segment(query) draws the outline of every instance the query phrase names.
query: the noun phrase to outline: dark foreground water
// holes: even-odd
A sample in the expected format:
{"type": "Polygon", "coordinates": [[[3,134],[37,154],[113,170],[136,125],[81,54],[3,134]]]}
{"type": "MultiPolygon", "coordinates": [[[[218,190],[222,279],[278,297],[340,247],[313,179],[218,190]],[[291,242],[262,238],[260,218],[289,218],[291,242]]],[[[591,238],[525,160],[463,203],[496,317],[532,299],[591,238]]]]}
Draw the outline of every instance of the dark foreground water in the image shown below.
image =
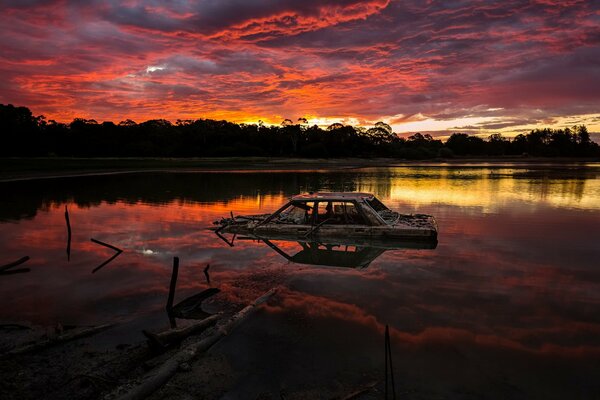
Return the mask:
{"type": "Polygon", "coordinates": [[[600,398],[600,164],[581,166],[441,166],[386,168],[340,171],[261,173],[147,173],[0,183],[0,265],[30,255],[21,272],[0,274],[0,323],[84,325],[141,320],[153,314],[151,329],[168,324],[164,312],[173,255],[181,258],[176,301],[213,286],[222,289],[215,299],[244,303],[256,297],[272,284],[282,283],[283,287],[271,303],[211,350],[225,355],[235,374],[235,384],[226,398],[254,398],[266,394],[278,399],[281,393],[330,398],[384,378],[384,326],[389,323],[397,392],[405,398],[600,398]],[[236,238],[231,247],[206,228],[223,215],[273,212],[294,193],[314,191],[371,191],[394,210],[433,214],[439,223],[439,242],[436,248],[356,252],[361,249],[336,248],[306,255],[297,243],[274,242],[279,252],[265,244],[236,238]],[[90,241],[92,237],[123,249],[124,253],[92,274],[114,251],[90,241]],[[71,257],[67,261],[64,205],[69,209],[72,231],[71,257]],[[293,260],[343,266],[298,264],[285,257],[293,260]],[[210,285],[202,271],[210,263],[210,285]]]}

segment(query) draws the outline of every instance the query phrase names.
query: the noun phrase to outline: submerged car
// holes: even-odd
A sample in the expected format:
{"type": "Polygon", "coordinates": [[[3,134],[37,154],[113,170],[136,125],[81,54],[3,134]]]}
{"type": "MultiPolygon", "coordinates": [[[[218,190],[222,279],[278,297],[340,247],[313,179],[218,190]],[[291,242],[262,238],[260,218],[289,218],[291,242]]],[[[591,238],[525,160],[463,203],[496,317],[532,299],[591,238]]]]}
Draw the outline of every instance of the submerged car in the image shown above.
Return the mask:
{"type": "Polygon", "coordinates": [[[401,214],[391,210],[373,195],[368,193],[342,192],[344,193],[311,193],[294,196],[290,201],[272,214],[232,216],[213,222],[218,226],[217,233],[250,234],[255,236],[276,239],[313,238],[317,240],[324,238],[329,239],[338,238],[342,241],[350,237],[355,238],[386,240],[403,239],[437,241],[437,225],[433,216],[422,214],[401,214]]]}

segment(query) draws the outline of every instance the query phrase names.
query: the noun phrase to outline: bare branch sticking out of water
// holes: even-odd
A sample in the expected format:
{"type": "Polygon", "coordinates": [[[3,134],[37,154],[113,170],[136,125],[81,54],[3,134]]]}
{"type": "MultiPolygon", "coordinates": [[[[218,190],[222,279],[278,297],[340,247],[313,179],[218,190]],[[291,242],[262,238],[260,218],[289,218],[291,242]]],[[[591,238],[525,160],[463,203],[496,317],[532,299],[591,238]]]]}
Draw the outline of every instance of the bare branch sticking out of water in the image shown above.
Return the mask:
{"type": "Polygon", "coordinates": [[[108,259],[93,270],[92,273],[95,273],[109,263],[119,256],[123,251],[123,250],[117,247],[98,240],[91,238],[90,240],[93,242],[101,245],[107,247],[116,251],[116,254],[115,254],[108,259]]]}
{"type": "Polygon", "coordinates": [[[68,259],[69,262],[70,260],[71,246],[71,239],[72,235],[70,221],[69,214],[66,204],[65,206],[65,217],[67,228],[67,246],[66,250],[68,259]]]}
{"type": "Polygon", "coordinates": [[[3,272],[17,266],[22,264],[28,261],[31,258],[28,256],[27,256],[20,258],[20,259],[8,264],[1,266],[0,267],[0,272],[3,272]]]}
{"type": "Polygon", "coordinates": [[[162,364],[149,372],[138,385],[129,390],[127,393],[119,397],[118,400],[127,400],[142,399],[146,398],[171,379],[171,378],[178,370],[182,364],[187,364],[201,353],[207,350],[211,347],[223,337],[230,333],[235,327],[247,319],[256,309],[261,304],[267,301],[277,290],[277,288],[272,288],[232,317],[222,325],[218,326],[207,336],[189,344],[182,348],[176,353],[162,364]]]}
{"type": "Polygon", "coordinates": [[[391,347],[389,331],[389,327],[386,323],[385,332],[385,397],[383,398],[388,399],[388,363],[389,365],[389,375],[391,379],[391,387],[392,399],[396,400],[395,386],[394,377],[394,373],[392,359],[391,347]]]}
{"type": "Polygon", "coordinates": [[[123,252],[123,250],[117,247],[106,243],[93,238],[90,239],[90,240],[95,243],[99,244],[112,249],[118,252],[123,252]]]}
{"type": "Polygon", "coordinates": [[[167,300],[166,309],[170,322],[171,328],[176,328],[176,321],[172,311],[175,292],[178,277],[179,263],[179,257],[174,257],[173,262],[172,273],[169,288],[168,298],[167,300]]]}
{"type": "Polygon", "coordinates": [[[206,264],[208,265],[204,268],[204,274],[206,278],[207,284],[211,285],[210,284],[210,279],[209,272],[210,264],[206,264]]]}

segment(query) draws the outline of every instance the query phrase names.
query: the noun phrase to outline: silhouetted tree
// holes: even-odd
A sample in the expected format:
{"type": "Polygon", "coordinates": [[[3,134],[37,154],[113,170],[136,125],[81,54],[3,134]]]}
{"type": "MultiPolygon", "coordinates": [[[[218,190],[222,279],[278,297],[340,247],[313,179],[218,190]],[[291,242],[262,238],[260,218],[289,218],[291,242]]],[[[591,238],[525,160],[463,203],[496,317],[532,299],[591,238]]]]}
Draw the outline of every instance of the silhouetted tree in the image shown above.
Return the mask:
{"type": "Polygon", "coordinates": [[[563,129],[536,129],[527,134],[520,134],[510,141],[499,134],[491,135],[487,140],[461,133],[453,133],[445,144],[427,134],[415,133],[406,139],[398,137],[389,125],[380,121],[370,128],[346,126],[340,123],[331,124],[325,130],[315,125],[309,127],[306,118],[299,118],[296,124],[287,118],[280,126],[264,125],[261,120],[256,124],[241,124],[207,119],[177,120],[175,124],[163,119],[156,119],[138,123],[128,119],[115,124],[109,121],[99,123],[92,119],[76,118],[68,125],[51,120],[47,121],[43,116],[34,116],[28,108],[0,104],[0,156],[82,156],[87,157],[110,156],[122,157],[131,156],[192,157],[217,156],[244,156],[363,157],[393,157],[411,159],[425,159],[437,157],[503,155],[568,156],[600,156],[600,147],[591,140],[586,127],[582,125],[563,129]]]}

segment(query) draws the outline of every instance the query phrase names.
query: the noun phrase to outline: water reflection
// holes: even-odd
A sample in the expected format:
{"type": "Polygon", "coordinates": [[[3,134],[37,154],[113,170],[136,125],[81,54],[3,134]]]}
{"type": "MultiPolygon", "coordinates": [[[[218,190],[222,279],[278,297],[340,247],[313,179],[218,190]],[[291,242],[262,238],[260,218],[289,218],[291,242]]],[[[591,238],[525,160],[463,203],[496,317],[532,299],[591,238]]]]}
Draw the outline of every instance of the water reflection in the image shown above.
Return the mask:
{"type": "Polygon", "coordinates": [[[370,239],[350,238],[348,240],[332,242],[324,241],[318,242],[314,241],[290,240],[281,240],[281,238],[268,238],[261,236],[249,235],[245,236],[229,235],[224,235],[216,231],[216,236],[231,247],[235,247],[235,241],[250,241],[258,243],[263,243],[290,262],[298,264],[366,269],[371,263],[385,252],[389,250],[416,249],[435,249],[438,241],[415,241],[392,239],[370,239]]]}
{"type": "Polygon", "coordinates": [[[34,217],[38,211],[46,210],[53,205],[74,203],[81,207],[96,207],[103,203],[113,204],[120,202],[127,204],[167,204],[175,201],[179,203],[210,203],[228,208],[227,203],[234,201],[239,212],[269,208],[269,196],[291,196],[299,192],[320,191],[359,191],[373,193],[380,198],[415,208],[436,204],[442,204],[460,207],[477,207],[486,212],[497,210],[505,206],[521,203],[531,206],[547,205],[560,208],[600,209],[600,164],[584,165],[562,165],[558,167],[507,167],[441,166],[361,169],[305,173],[294,172],[268,173],[156,173],[76,177],[65,179],[8,182],[0,183],[3,194],[0,221],[8,221],[34,217]]]}
{"type": "Polygon", "coordinates": [[[267,371],[264,377],[248,376],[248,384],[240,378],[241,393],[259,382],[263,389],[273,382],[293,382],[301,369],[330,381],[380,368],[383,327],[389,323],[395,363],[406,387],[426,399],[450,393],[473,393],[476,398],[493,391],[506,398],[589,398],[600,392],[596,378],[600,369],[600,246],[600,177],[598,167],[563,166],[559,169],[506,166],[500,167],[430,167],[375,169],[321,173],[239,174],[147,174],[81,178],[0,184],[0,243],[1,265],[28,255],[30,272],[1,277],[1,322],[27,321],[50,326],[57,324],[94,325],[132,318],[154,311],[164,314],[174,255],[182,258],[174,304],[214,287],[221,291],[213,297],[244,305],[277,283],[286,288],[243,332],[226,340],[241,342],[245,357],[225,340],[220,351],[233,353],[230,359],[239,371],[267,371]],[[394,210],[434,214],[441,229],[436,251],[415,248],[383,249],[365,244],[350,247],[309,243],[270,241],[270,245],[236,237],[231,248],[206,228],[223,215],[268,213],[278,209],[293,193],[317,191],[371,191],[394,210]],[[90,242],[90,237],[113,245],[124,251],[97,275],[90,272],[115,252],[90,242]],[[71,261],[66,261],[64,205],[68,205],[72,228],[71,261]],[[436,382],[425,390],[423,382],[436,382]],[[329,268],[331,264],[354,268],[329,268]],[[205,274],[210,263],[210,282],[205,274]]]}

